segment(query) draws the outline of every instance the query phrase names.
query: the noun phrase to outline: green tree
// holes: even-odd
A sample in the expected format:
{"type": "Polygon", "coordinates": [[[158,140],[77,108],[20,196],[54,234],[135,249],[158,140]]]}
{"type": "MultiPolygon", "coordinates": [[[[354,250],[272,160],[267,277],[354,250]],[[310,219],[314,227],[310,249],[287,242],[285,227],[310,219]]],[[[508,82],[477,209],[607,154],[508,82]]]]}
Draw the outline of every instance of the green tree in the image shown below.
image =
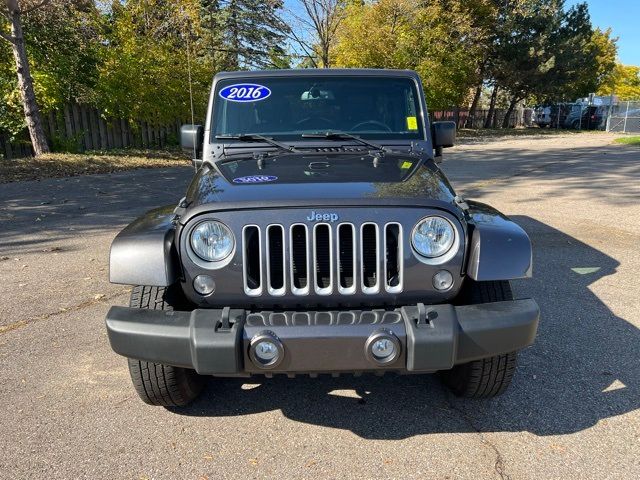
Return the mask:
{"type": "Polygon", "coordinates": [[[45,5],[49,1],[34,2],[11,0],[4,0],[3,5],[0,3],[0,13],[8,23],[8,32],[5,25],[0,26],[0,38],[10,43],[15,63],[15,70],[17,77],[18,90],[23,106],[25,122],[29,131],[34,151],[36,156],[47,153],[49,149],[42,125],[40,109],[36,100],[35,90],[28,57],[23,26],[23,16],[45,5]]]}
{"type": "MultiPolygon", "coordinates": [[[[97,78],[100,44],[95,26],[100,14],[91,0],[74,0],[72,1],[52,1],[22,16],[24,36],[33,84],[39,107],[44,112],[59,109],[70,100],[89,104],[95,100],[94,89],[97,78]]],[[[0,96],[4,101],[0,103],[0,127],[14,136],[19,134],[25,127],[24,113],[20,98],[20,91],[9,49],[0,49],[0,96]]]]}
{"type": "Polygon", "coordinates": [[[188,118],[190,114],[190,103],[188,78],[192,79],[194,99],[198,117],[203,117],[210,80],[215,69],[202,38],[202,32],[194,28],[198,23],[198,6],[195,0],[183,0],[172,2],[161,0],[129,0],[123,3],[115,2],[111,10],[103,20],[103,47],[96,88],[98,106],[102,108],[106,117],[145,121],[155,124],[164,124],[179,118],[188,118]]]}
{"type": "Polygon", "coordinates": [[[577,61],[572,63],[577,64],[574,72],[565,72],[565,76],[558,80],[556,90],[553,94],[553,101],[563,97],[572,99],[586,96],[590,93],[597,91],[615,75],[617,48],[616,42],[618,38],[612,38],[611,28],[604,31],[596,28],[592,33],[590,40],[585,40],[575,49],[582,51],[577,61]]]}
{"type": "Polygon", "coordinates": [[[615,41],[610,38],[610,34],[592,30],[587,5],[583,3],[565,9],[563,0],[506,0],[499,10],[489,61],[489,80],[497,86],[509,93],[508,109],[502,127],[508,126],[510,115],[517,103],[528,98],[535,98],[539,101],[553,101],[561,97],[583,96],[594,90],[603,82],[615,48],[615,41]]]}
{"type": "Polygon", "coordinates": [[[209,37],[209,46],[213,57],[219,59],[219,64],[226,70],[236,70],[240,68],[273,68],[286,54],[284,46],[289,27],[280,16],[283,6],[283,0],[200,0],[200,20],[209,37]]]}

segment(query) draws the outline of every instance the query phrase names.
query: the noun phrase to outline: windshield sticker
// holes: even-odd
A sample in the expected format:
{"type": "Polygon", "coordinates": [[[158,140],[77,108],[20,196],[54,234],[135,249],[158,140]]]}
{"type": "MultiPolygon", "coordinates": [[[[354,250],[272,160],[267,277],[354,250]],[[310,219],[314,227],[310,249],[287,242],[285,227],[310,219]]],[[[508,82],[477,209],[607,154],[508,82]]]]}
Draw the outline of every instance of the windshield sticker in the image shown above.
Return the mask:
{"type": "Polygon", "coordinates": [[[407,129],[410,130],[414,131],[418,130],[417,119],[417,117],[413,116],[408,116],[407,118],[406,116],[407,125],[407,129]]]}
{"type": "Polygon", "coordinates": [[[233,179],[233,183],[242,184],[264,183],[276,181],[278,178],[277,176],[257,175],[247,176],[235,178],[233,179]]]}
{"type": "Polygon", "coordinates": [[[219,93],[220,97],[233,102],[254,102],[263,100],[267,98],[271,95],[271,90],[265,86],[257,84],[234,84],[221,89],[219,93]]]}
{"type": "Polygon", "coordinates": [[[401,169],[408,169],[412,166],[412,162],[406,161],[404,161],[401,165],[401,169]]]}

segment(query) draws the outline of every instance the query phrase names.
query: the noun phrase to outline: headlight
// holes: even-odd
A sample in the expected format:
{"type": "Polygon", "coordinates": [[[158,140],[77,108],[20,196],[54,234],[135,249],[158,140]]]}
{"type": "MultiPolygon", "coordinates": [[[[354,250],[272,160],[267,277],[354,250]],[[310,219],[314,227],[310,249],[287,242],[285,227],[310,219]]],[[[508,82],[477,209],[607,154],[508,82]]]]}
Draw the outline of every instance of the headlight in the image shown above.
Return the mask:
{"type": "Polygon", "coordinates": [[[232,232],[222,223],[215,221],[203,221],[194,228],[191,234],[191,246],[195,254],[202,259],[210,262],[223,260],[233,251],[234,245],[234,238],[232,232]]]}
{"type": "Polygon", "coordinates": [[[423,256],[431,258],[442,256],[451,249],[455,239],[455,231],[453,225],[443,217],[435,216],[423,218],[415,227],[412,234],[412,244],[417,253],[423,256]]]}

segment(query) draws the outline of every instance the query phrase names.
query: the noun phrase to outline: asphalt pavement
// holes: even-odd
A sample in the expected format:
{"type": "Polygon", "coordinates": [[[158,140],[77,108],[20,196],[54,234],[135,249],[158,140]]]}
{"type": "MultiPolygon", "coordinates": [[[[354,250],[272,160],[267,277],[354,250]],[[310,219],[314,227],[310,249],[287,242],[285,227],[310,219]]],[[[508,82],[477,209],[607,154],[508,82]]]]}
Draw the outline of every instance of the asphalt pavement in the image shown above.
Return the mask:
{"type": "Polygon", "coordinates": [[[521,353],[515,381],[502,397],[486,401],[461,400],[450,395],[433,376],[406,376],[274,379],[268,380],[217,379],[210,381],[202,398],[186,409],[171,410],[143,405],[131,387],[125,360],[110,351],[102,319],[111,304],[127,304],[128,288],[107,283],[109,243],[122,227],[149,208],[178,202],[193,172],[190,168],[147,170],[0,185],[0,406],[0,479],[103,479],[338,478],[368,479],[541,478],[640,478],[640,290],[637,274],[640,269],[640,148],[611,145],[607,133],[495,140],[465,144],[445,152],[443,168],[460,194],[491,204],[523,225],[534,245],[534,278],[513,283],[516,297],[534,297],[541,305],[542,317],[536,344],[521,353]]]}

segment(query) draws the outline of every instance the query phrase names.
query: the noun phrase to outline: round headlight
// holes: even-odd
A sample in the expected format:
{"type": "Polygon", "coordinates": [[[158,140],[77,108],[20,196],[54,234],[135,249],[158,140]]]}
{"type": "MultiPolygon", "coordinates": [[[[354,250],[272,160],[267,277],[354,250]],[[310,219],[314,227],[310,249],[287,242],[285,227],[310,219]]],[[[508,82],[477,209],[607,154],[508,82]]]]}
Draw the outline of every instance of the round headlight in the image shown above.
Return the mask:
{"type": "Polygon", "coordinates": [[[234,245],[234,238],[232,232],[222,223],[215,221],[204,221],[199,224],[193,229],[190,240],[192,249],[197,256],[206,261],[210,262],[223,260],[233,251],[234,245]]]}
{"type": "Polygon", "coordinates": [[[441,256],[451,249],[455,239],[455,231],[453,226],[449,221],[442,217],[436,216],[431,216],[423,219],[417,224],[412,233],[412,244],[417,253],[426,257],[432,258],[441,256]]]}

